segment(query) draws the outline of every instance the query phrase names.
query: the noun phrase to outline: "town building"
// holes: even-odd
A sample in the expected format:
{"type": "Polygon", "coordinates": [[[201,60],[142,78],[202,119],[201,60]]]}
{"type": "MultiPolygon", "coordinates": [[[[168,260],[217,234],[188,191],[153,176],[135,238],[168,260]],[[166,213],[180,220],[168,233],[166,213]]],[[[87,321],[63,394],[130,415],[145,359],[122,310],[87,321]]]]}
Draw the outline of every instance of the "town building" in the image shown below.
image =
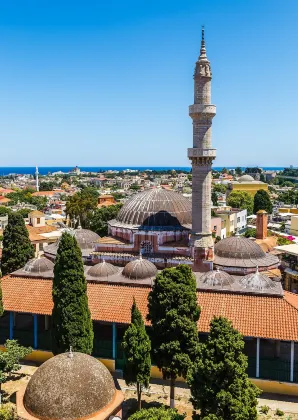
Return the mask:
{"type": "Polygon", "coordinates": [[[235,209],[228,206],[215,208],[215,214],[223,220],[223,225],[226,230],[226,236],[223,237],[229,237],[236,234],[236,233],[241,234],[245,233],[247,226],[247,209],[240,210],[242,209],[235,209]]]}
{"type": "Polygon", "coordinates": [[[227,195],[228,195],[233,191],[244,191],[254,196],[258,190],[263,190],[268,191],[268,184],[258,180],[255,180],[252,176],[248,175],[243,175],[236,181],[232,181],[228,184],[227,195]]]}

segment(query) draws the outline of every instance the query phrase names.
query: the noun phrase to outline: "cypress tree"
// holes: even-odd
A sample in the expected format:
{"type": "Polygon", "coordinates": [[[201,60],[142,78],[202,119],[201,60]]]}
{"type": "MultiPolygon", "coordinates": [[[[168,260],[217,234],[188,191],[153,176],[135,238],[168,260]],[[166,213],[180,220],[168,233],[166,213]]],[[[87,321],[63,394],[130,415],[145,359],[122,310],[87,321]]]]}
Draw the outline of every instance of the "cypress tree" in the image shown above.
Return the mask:
{"type": "Polygon", "coordinates": [[[267,212],[268,214],[272,214],[273,208],[273,206],[269,195],[267,191],[263,190],[258,190],[255,195],[254,198],[254,207],[253,211],[255,215],[259,210],[263,210],[267,212]]]}
{"type": "Polygon", "coordinates": [[[171,408],[174,408],[175,390],[175,381],[178,376],[186,377],[189,367],[196,357],[198,350],[198,333],[197,324],[200,314],[200,309],[197,303],[196,286],[196,280],[190,268],[185,265],[181,265],[176,268],[171,268],[165,269],[157,275],[155,282],[148,298],[148,320],[150,320],[152,325],[152,346],[154,359],[159,369],[161,369],[164,379],[170,379],[171,383],[171,390],[170,394],[171,408]]]}
{"type": "Polygon", "coordinates": [[[28,230],[26,228],[24,220],[21,214],[17,213],[11,213],[8,217],[8,223],[4,231],[3,238],[3,245],[1,265],[1,270],[3,275],[6,275],[10,273],[23,267],[27,263],[29,259],[34,257],[34,248],[30,241],[29,236],[28,230]]]}
{"type": "Polygon", "coordinates": [[[52,293],[54,305],[52,313],[52,350],[55,355],[69,350],[71,345],[74,351],[91,354],[93,346],[93,329],[90,311],[88,306],[87,287],[87,283],[85,278],[81,251],[75,239],[71,234],[64,232],[61,237],[55,261],[53,286],[52,293]]]}
{"type": "Polygon", "coordinates": [[[253,420],[257,419],[257,398],[259,391],[257,387],[251,383],[246,372],[247,368],[247,357],[243,354],[244,342],[240,333],[234,328],[229,320],[223,317],[214,317],[210,325],[210,333],[206,342],[200,345],[200,353],[188,374],[188,381],[191,391],[194,408],[200,410],[200,414],[199,418],[205,420],[209,419],[226,420],[253,420]]]}
{"type": "Polygon", "coordinates": [[[151,348],[151,343],[146,331],[143,319],[134,299],[134,300],[131,310],[131,323],[124,335],[122,345],[124,352],[124,358],[125,362],[123,372],[123,376],[127,385],[136,384],[138,400],[138,409],[141,410],[141,397],[143,388],[148,388],[149,384],[151,367],[151,358],[150,354],[151,348]]]}

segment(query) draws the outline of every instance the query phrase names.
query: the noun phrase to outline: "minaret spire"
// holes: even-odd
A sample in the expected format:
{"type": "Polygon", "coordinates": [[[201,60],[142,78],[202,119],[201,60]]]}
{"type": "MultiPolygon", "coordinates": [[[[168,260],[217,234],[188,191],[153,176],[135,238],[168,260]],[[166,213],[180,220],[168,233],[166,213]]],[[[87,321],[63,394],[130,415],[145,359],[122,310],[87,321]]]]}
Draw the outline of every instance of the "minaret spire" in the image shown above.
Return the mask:
{"type": "Polygon", "coordinates": [[[193,267],[193,271],[208,271],[212,269],[213,263],[213,252],[214,244],[212,236],[211,223],[211,192],[212,170],[212,163],[216,155],[216,151],[212,146],[212,120],[216,113],[216,108],[211,101],[211,82],[212,76],[210,63],[207,58],[206,52],[204,27],[202,27],[202,34],[200,55],[195,67],[194,78],[194,104],[189,107],[189,114],[193,122],[193,144],[192,148],[188,149],[188,156],[192,164],[192,227],[190,244],[193,251],[194,262],[193,267]]]}
{"type": "Polygon", "coordinates": [[[35,171],[36,179],[36,191],[39,192],[39,175],[38,166],[36,166],[36,173],[35,171]]]}

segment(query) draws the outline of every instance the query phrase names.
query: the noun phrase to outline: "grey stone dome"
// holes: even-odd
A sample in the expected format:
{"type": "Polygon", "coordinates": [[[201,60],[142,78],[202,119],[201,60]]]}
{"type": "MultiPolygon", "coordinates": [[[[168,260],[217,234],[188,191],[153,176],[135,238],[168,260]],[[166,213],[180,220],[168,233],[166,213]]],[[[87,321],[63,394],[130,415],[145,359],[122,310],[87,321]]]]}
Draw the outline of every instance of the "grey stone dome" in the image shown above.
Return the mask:
{"type": "Polygon", "coordinates": [[[95,245],[95,244],[100,238],[100,236],[91,230],[79,228],[74,231],[74,236],[76,239],[81,250],[86,250],[93,249],[95,245]]]}
{"type": "Polygon", "coordinates": [[[24,272],[29,274],[32,275],[32,274],[41,275],[46,273],[53,272],[54,267],[54,263],[46,258],[44,257],[37,257],[39,258],[34,258],[29,260],[26,264],[23,269],[24,272]]]}
{"type": "Polygon", "coordinates": [[[159,188],[144,191],[135,195],[126,202],[120,211],[116,219],[118,223],[135,225],[140,226],[181,226],[190,225],[192,221],[191,201],[182,195],[175,192],[159,188]]]}
{"type": "Polygon", "coordinates": [[[33,375],[28,384],[25,392],[23,402],[26,409],[31,415],[40,419],[71,420],[86,418],[93,415],[101,410],[112,401],[116,391],[113,379],[107,368],[100,362],[96,359],[86,354],[73,352],[61,354],[50,359],[41,365],[33,375]]]}
{"type": "Polygon", "coordinates": [[[265,252],[261,248],[260,246],[253,241],[247,238],[240,236],[233,236],[220,240],[215,246],[215,255],[219,257],[228,258],[242,258],[240,259],[262,258],[266,256],[265,252]]]}
{"type": "Polygon", "coordinates": [[[108,277],[118,273],[119,272],[119,268],[111,264],[104,261],[103,261],[89,268],[87,274],[95,279],[98,278],[108,278],[108,277]]]}
{"type": "Polygon", "coordinates": [[[229,269],[240,268],[254,268],[259,267],[262,272],[269,267],[276,268],[279,264],[279,258],[273,255],[266,254],[258,244],[250,239],[240,236],[234,236],[223,239],[216,244],[214,249],[215,255],[214,263],[216,267],[221,267],[225,271],[229,271],[229,269]]]}
{"type": "Polygon", "coordinates": [[[249,175],[245,175],[241,176],[238,180],[238,182],[242,183],[242,182],[244,183],[251,182],[255,181],[253,177],[249,175]]]}
{"type": "Polygon", "coordinates": [[[229,289],[231,288],[235,281],[231,275],[224,271],[222,271],[218,269],[211,271],[202,274],[200,277],[199,287],[202,288],[210,289],[214,288],[229,289]]]}
{"type": "Polygon", "coordinates": [[[252,273],[243,277],[239,280],[239,283],[242,289],[256,291],[261,292],[265,292],[269,290],[279,290],[279,283],[274,281],[267,276],[261,273],[257,269],[255,273],[252,273]]]}
{"type": "Polygon", "coordinates": [[[157,269],[155,265],[151,262],[145,259],[143,259],[140,255],[140,258],[129,262],[124,268],[122,272],[122,275],[128,278],[133,279],[139,280],[148,278],[152,278],[156,276],[158,270],[157,269]]]}

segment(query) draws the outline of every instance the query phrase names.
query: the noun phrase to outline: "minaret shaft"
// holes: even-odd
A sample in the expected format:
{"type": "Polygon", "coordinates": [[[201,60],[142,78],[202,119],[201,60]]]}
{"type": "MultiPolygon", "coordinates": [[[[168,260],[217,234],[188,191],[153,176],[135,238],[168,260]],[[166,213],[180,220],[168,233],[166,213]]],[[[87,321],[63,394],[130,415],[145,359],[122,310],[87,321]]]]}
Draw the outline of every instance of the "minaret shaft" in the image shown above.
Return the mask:
{"type": "Polygon", "coordinates": [[[191,242],[194,252],[194,271],[207,271],[212,268],[213,254],[213,243],[211,227],[211,193],[212,171],[212,162],[215,158],[216,154],[216,150],[212,147],[212,120],[216,113],[216,107],[211,104],[211,82],[212,76],[210,64],[206,55],[205,42],[203,29],[200,56],[196,64],[194,78],[194,104],[189,107],[189,114],[193,121],[193,148],[188,149],[188,156],[192,163],[192,229],[191,242]]]}

